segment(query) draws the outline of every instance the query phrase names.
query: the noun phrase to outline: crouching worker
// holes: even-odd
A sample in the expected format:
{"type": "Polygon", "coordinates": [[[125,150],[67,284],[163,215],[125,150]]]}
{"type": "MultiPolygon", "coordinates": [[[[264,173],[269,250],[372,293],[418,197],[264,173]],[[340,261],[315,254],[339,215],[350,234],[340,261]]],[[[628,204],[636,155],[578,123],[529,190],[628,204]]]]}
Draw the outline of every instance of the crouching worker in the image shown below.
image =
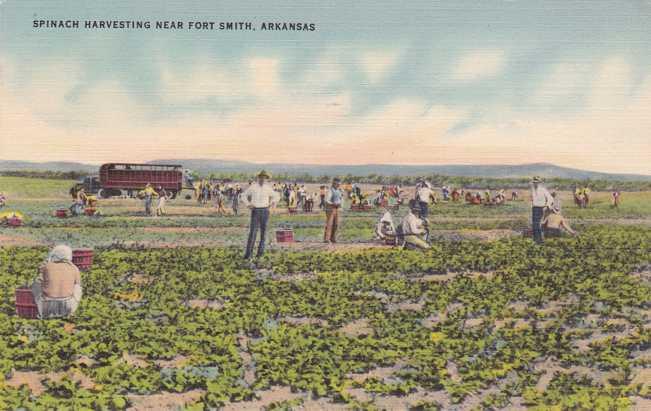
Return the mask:
{"type": "Polygon", "coordinates": [[[559,209],[553,208],[551,210],[547,211],[541,222],[541,224],[545,237],[558,237],[562,236],[564,232],[568,234],[574,236],[578,234],[571,228],[568,222],[562,215],[559,209]]]}
{"type": "Polygon", "coordinates": [[[32,286],[32,293],[38,309],[39,318],[44,319],[70,316],[76,311],[82,296],[82,292],[79,269],[72,263],[72,249],[65,245],[57,245],[49,254],[47,260],[39,269],[39,275],[35,280],[32,286]]]}
{"type": "Polygon", "coordinates": [[[385,211],[376,225],[376,229],[375,234],[377,239],[382,240],[390,241],[395,240],[396,233],[392,215],[385,207],[385,211]]]}
{"type": "Polygon", "coordinates": [[[427,221],[422,219],[419,214],[420,210],[420,206],[417,201],[411,200],[409,204],[409,212],[403,219],[398,229],[399,238],[400,236],[404,243],[405,248],[430,249],[430,244],[422,238],[428,236],[427,221]]]}

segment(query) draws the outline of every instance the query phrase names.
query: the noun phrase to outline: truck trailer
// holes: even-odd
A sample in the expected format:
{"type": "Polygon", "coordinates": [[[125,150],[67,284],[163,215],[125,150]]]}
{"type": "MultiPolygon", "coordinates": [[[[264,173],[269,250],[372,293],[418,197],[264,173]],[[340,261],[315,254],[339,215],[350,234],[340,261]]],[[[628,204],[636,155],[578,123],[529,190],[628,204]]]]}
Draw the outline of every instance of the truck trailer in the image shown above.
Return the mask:
{"type": "Polygon", "coordinates": [[[76,185],[76,189],[83,187],[86,192],[94,194],[101,198],[109,198],[115,196],[128,195],[145,188],[148,183],[156,189],[161,186],[173,199],[184,187],[184,174],[182,165],[145,164],[125,163],[107,163],[100,166],[99,176],[88,176],[76,185]]]}

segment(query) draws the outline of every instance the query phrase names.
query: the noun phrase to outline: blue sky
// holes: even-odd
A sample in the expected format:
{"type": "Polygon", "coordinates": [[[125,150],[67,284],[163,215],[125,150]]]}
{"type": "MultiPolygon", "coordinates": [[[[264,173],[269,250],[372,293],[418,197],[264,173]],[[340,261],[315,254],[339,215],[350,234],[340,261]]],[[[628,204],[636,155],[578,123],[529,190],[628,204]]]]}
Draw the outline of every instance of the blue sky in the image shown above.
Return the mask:
{"type": "Polygon", "coordinates": [[[262,2],[210,1],[130,1],[0,0],[0,128],[0,158],[35,160],[137,161],[166,157],[205,157],[259,161],[334,163],[515,163],[542,161],[604,171],[651,173],[651,124],[647,114],[651,109],[651,1],[411,1],[404,4],[393,1],[266,1],[262,2]],[[51,29],[32,29],[33,19],[114,20],[253,21],[256,32],[51,29]],[[316,23],[315,32],[263,32],[258,24],[267,21],[316,23]]]}

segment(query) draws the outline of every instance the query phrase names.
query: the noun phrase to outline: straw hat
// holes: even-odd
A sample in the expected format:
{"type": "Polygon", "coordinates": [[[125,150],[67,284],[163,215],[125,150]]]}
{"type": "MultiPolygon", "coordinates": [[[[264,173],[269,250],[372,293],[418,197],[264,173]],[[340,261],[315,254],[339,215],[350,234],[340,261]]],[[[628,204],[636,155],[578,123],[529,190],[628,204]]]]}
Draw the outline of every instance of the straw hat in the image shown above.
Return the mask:
{"type": "Polygon", "coordinates": [[[267,171],[263,170],[262,170],[255,176],[259,178],[263,178],[270,179],[271,177],[271,176],[267,171]]]}

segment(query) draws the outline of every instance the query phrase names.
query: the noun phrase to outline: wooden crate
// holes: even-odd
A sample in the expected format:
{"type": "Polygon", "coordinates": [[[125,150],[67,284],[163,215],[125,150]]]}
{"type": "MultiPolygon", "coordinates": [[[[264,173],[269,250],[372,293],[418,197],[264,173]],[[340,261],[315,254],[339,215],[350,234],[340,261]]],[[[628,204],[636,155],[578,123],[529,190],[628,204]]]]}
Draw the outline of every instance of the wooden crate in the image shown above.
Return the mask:
{"type": "Polygon", "coordinates": [[[73,252],[72,262],[81,270],[86,270],[90,268],[93,263],[94,253],[92,249],[74,249],[73,252]]]}
{"type": "Polygon", "coordinates": [[[31,319],[35,319],[38,318],[38,309],[34,300],[33,294],[31,289],[26,287],[22,287],[15,290],[15,305],[16,313],[19,317],[31,319]]]}
{"type": "Polygon", "coordinates": [[[280,229],[276,230],[276,241],[279,243],[290,243],[294,241],[293,231],[294,230],[290,228],[286,228],[284,229],[280,229]]]}

